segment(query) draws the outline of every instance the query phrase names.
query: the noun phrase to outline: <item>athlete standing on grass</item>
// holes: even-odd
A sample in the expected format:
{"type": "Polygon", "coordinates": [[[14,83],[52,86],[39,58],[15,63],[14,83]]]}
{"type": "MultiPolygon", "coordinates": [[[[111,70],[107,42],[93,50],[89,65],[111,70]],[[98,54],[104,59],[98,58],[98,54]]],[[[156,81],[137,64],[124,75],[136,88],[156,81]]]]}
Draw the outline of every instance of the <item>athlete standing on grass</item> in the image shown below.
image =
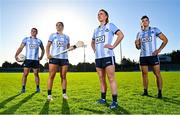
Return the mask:
{"type": "Polygon", "coordinates": [[[166,45],[168,41],[168,40],[166,37],[158,28],[154,27],[150,27],[149,24],[150,22],[148,17],[147,16],[143,16],[141,19],[141,30],[137,35],[137,39],[136,37],[135,44],[137,49],[141,49],[140,58],[140,63],[142,74],[144,90],[143,96],[147,96],[148,94],[148,66],[152,66],[153,68],[153,72],[156,77],[157,86],[158,90],[158,98],[162,98],[162,80],[160,72],[160,63],[158,55],[166,45]],[[157,37],[161,39],[163,41],[160,47],[157,49],[156,41],[157,37]]]}
{"type": "Polygon", "coordinates": [[[99,76],[101,91],[101,99],[97,101],[99,102],[97,103],[104,104],[106,103],[106,95],[107,89],[106,78],[106,74],[107,74],[111,89],[112,95],[112,104],[110,105],[110,109],[118,108],[116,107],[118,106],[117,99],[117,85],[115,79],[115,59],[113,49],[120,43],[124,36],[122,32],[112,23],[109,23],[109,17],[108,12],[103,9],[100,9],[98,13],[98,19],[100,23],[100,25],[95,29],[92,40],[91,44],[93,51],[94,49],[96,60],[95,58],[96,66],[96,70],[99,76]],[[111,45],[114,35],[115,33],[117,36],[117,38],[114,44],[112,45],[111,45]]]}
{"type": "MultiPolygon", "coordinates": [[[[70,41],[69,36],[68,36],[64,34],[63,33],[64,26],[63,22],[57,22],[56,24],[56,28],[57,32],[50,35],[46,48],[46,51],[47,57],[49,60],[49,69],[48,86],[48,99],[49,101],[53,100],[52,97],[52,91],[53,83],[56,73],[60,68],[60,73],[61,81],[62,91],[63,95],[62,95],[64,99],[68,99],[68,97],[66,93],[67,85],[67,81],[66,76],[68,69],[69,62],[68,60],[68,56],[67,52],[62,54],[57,55],[56,54],[57,54],[62,51],[65,50],[70,47],[70,41]],[[50,47],[52,47],[51,50],[51,54],[50,51],[50,47]],[[57,56],[52,57],[53,54],[54,56],[55,54],[57,56]]],[[[72,49],[76,47],[71,46],[72,49]]]]}
{"type": "Polygon", "coordinates": [[[18,61],[19,61],[18,56],[26,45],[26,58],[23,65],[24,67],[24,72],[22,78],[22,88],[21,92],[24,93],[26,91],[25,89],[28,73],[29,75],[30,69],[31,68],[33,68],[34,76],[35,76],[36,88],[36,92],[40,92],[39,84],[40,84],[39,71],[39,62],[43,57],[45,50],[44,52],[44,47],[42,41],[36,37],[38,33],[38,30],[36,28],[32,28],[31,31],[31,36],[29,37],[25,37],[22,42],[15,55],[15,59],[18,61]],[[42,52],[41,51],[41,55],[39,58],[39,47],[41,48],[42,52]]]}

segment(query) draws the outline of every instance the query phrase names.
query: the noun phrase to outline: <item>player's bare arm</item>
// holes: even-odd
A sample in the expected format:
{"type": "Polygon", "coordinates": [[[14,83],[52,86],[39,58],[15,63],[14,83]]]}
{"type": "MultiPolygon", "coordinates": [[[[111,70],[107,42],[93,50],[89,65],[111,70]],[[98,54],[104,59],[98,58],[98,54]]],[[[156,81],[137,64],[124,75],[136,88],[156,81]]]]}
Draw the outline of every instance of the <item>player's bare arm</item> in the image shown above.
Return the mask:
{"type": "Polygon", "coordinates": [[[41,44],[40,47],[42,51],[41,52],[41,57],[40,55],[39,60],[43,60],[42,59],[44,55],[45,51],[43,44],[41,44]]]}
{"type": "Polygon", "coordinates": [[[22,51],[25,45],[22,43],[16,52],[15,57],[16,61],[19,61],[18,56],[22,51]]]}
{"type": "Polygon", "coordinates": [[[46,48],[46,54],[48,59],[51,59],[52,57],[50,54],[50,47],[52,43],[50,42],[48,42],[46,48]]]}
{"type": "Polygon", "coordinates": [[[77,47],[75,45],[71,46],[70,45],[69,43],[67,46],[67,49],[70,49],[71,52],[73,50],[77,47]]]}
{"type": "Polygon", "coordinates": [[[117,38],[114,44],[113,45],[109,44],[107,44],[103,47],[105,48],[114,49],[121,41],[124,37],[123,33],[120,31],[119,31],[116,33],[117,37],[117,38]]]}
{"type": "Polygon", "coordinates": [[[140,43],[140,39],[136,39],[135,41],[135,45],[138,50],[141,48],[140,43]]]}
{"type": "Polygon", "coordinates": [[[91,42],[91,46],[94,52],[95,52],[95,40],[92,40],[91,42]]]}
{"type": "Polygon", "coordinates": [[[168,42],[168,40],[166,36],[162,33],[160,35],[159,33],[159,38],[163,41],[159,48],[153,52],[153,55],[158,55],[166,45],[168,42]]]}

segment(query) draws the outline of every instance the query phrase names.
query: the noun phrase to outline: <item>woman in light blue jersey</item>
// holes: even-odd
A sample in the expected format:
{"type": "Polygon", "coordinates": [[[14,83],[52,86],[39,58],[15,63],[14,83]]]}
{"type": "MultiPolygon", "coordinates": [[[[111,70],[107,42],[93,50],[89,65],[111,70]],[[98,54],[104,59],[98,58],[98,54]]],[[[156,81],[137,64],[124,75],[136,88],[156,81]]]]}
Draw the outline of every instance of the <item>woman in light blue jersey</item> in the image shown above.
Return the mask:
{"type": "Polygon", "coordinates": [[[115,58],[113,50],[116,46],[120,43],[124,36],[122,32],[112,23],[109,23],[109,19],[108,21],[109,16],[107,12],[103,9],[100,9],[98,13],[98,19],[100,23],[100,24],[94,31],[94,32],[91,44],[93,51],[94,49],[96,60],[95,58],[96,66],[96,70],[99,76],[101,91],[101,99],[97,101],[101,104],[105,104],[106,102],[106,95],[107,89],[106,78],[106,74],[107,74],[111,89],[112,95],[112,103],[110,106],[111,109],[117,108],[118,105],[117,100],[117,85],[115,79],[115,58]],[[116,41],[112,44],[112,42],[114,35],[117,35],[117,37],[116,41]]]}
{"type": "Polygon", "coordinates": [[[36,92],[40,92],[39,83],[40,85],[39,81],[40,82],[39,76],[38,72],[39,74],[39,62],[43,57],[45,50],[44,52],[44,47],[42,41],[36,37],[38,32],[39,31],[35,28],[32,28],[31,31],[31,36],[29,37],[25,37],[22,42],[15,55],[15,59],[18,61],[19,61],[18,56],[20,54],[24,47],[26,47],[26,58],[23,64],[24,68],[24,71],[22,79],[22,88],[21,92],[24,93],[26,91],[25,87],[26,85],[27,77],[31,68],[33,68],[33,70],[34,74],[37,87],[36,88],[36,92]],[[39,47],[40,47],[42,51],[40,57],[39,56],[39,47]]]}
{"type": "MultiPolygon", "coordinates": [[[[69,63],[68,56],[67,52],[62,54],[57,55],[56,54],[57,54],[62,51],[70,47],[70,43],[69,36],[65,35],[63,32],[64,26],[63,22],[57,22],[56,25],[57,32],[56,33],[52,33],[49,38],[46,48],[46,51],[47,57],[49,60],[49,69],[48,86],[48,100],[51,101],[52,99],[52,93],[53,81],[55,77],[56,73],[60,66],[60,73],[62,89],[63,98],[66,99],[68,99],[68,97],[66,93],[67,85],[66,72],[67,74],[68,68],[69,63]],[[51,50],[50,52],[50,48],[51,46],[51,50]],[[54,54],[55,56],[53,57],[54,54]]],[[[72,47],[71,47],[72,49],[74,48],[72,47]]]]}

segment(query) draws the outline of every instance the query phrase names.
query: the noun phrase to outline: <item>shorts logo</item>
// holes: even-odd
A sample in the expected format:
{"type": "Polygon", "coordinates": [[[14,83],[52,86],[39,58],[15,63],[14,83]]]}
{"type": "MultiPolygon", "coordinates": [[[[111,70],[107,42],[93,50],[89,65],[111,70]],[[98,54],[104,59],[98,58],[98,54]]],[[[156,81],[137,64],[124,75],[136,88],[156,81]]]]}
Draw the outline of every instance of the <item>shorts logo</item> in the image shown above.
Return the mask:
{"type": "Polygon", "coordinates": [[[148,37],[148,36],[141,39],[143,43],[144,41],[145,43],[148,42],[152,42],[152,36],[148,37]]]}
{"type": "Polygon", "coordinates": [[[38,46],[37,44],[29,44],[29,46],[31,49],[35,49],[39,47],[38,46]]]}
{"type": "Polygon", "coordinates": [[[103,43],[105,42],[105,35],[100,36],[96,37],[96,44],[103,43]]]}
{"type": "Polygon", "coordinates": [[[64,46],[64,42],[62,41],[57,41],[57,47],[63,47],[64,46]]]}
{"type": "Polygon", "coordinates": [[[110,64],[111,62],[112,61],[108,61],[107,63],[106,61],[106,64],[110,64]]]}

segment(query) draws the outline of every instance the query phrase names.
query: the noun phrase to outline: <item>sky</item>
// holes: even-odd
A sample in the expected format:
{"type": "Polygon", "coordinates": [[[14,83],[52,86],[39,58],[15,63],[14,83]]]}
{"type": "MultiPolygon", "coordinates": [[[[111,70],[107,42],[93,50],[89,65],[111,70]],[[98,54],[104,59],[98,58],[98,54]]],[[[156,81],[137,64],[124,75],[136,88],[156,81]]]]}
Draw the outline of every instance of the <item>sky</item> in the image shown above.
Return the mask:
{"type": "MultiPolygon", "coordinates": [[[[143,15],[147,15],[150,19],[150,26],[157,27],[165,34],[169,41],[166,47],[162,50],[161,54],[165,53],[169,53],[175,50],[180,50],[180,0],[0,0],[0,63],[0,67],[4,61],[15,62],[14,56],[16,51],[20,45],[24,37],[30,36],[30,32],[31,28],[35,27],[38,29],[38,33],[37,37],[43,41],[44,47],[46,47],[48,39],[51,33],[56,32],[55,24],[59,21],[63,22],[65,27],[63,32],[70,37],[70,43],[71,45],[75,44],[78,40],[84,41],[87,46],[85,49],[86,61],[91,63],[95,61],[95,56],[91,47],[91,42],[94,29],[98,27],[99,23],[97,18],[97,14],[100,9],[104,9],[108,11],[109,15],[110,22],[114,23],[124,34],[124,38],[121,43],[122,49],[122,57],[129,58],[135,61],[139,61],[139,57],[140,51],[135,48],[134,43],[138,31],[140,31],[140,19],[143,15]]],[[[84,48],[80,48],[73,51],[69,52],[69,60],[71,64],[77,64],[84,61],[84,48]]],[[[120,63],[121,58],[120,51],[120,46],[118,45],[114,50],[115,55],[117,63],[120,63]]],[[[40,63],[44,64],[46,61],[46,54],[40,63]]],[[[158,40],[157,45],[160,46],[162,41],[158,40]]],[[[115,41],[117,36],[114,36],[113,42],[115,41]]],[[[22,53],[26,54],[25,53],[25,47],[22,53]]]]}

